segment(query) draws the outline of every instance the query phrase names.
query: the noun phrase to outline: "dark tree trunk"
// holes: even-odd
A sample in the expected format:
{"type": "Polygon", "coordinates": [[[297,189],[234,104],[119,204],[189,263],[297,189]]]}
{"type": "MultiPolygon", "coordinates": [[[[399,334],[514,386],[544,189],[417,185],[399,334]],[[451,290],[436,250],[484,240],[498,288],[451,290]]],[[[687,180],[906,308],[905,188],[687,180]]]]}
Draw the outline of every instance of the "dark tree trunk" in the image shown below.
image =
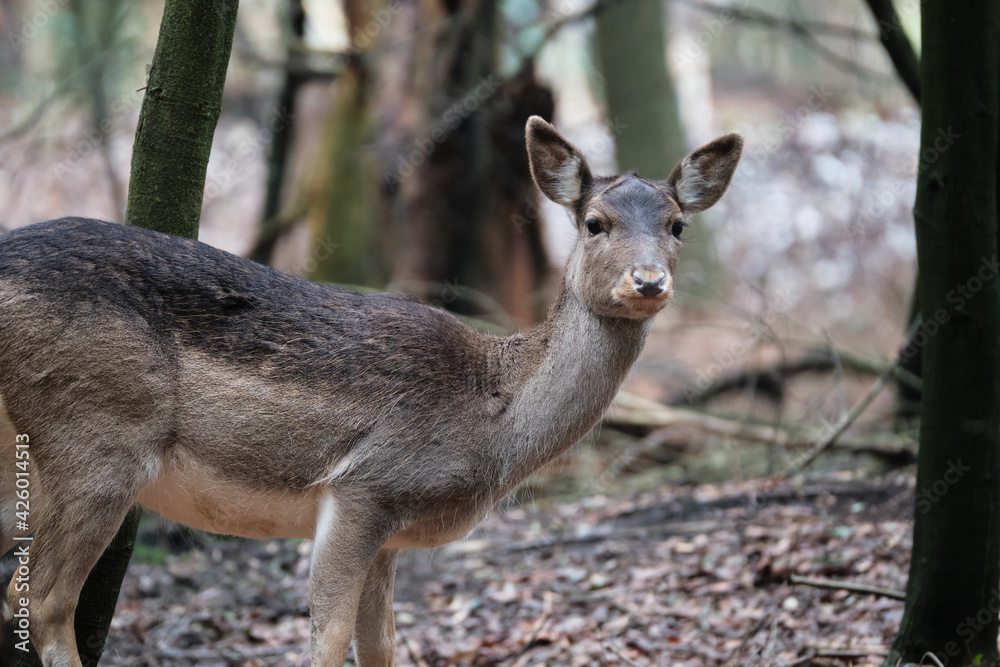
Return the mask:
{"type": "Polygon", "coordinates": [[[551,118],[554,106],[551,93],[535,81],[531,62],[510,81],[502,81],[496,73],[498,3],[494,0],[465,0],[421,5],[421,25],[436,26],[435,40],[418,48],[413,59],[417,71],[427,72],[414,93],[419,101],[421,123],[390,174],[406,220],[399,238],[396,255],[402,260],[397,275],[412,292],[457,312],[478,316],[498,315],[507,323],[529,324],[545,310],[538,297],[547,276],[548,262],[542,245],[537,197],[530,176],[524,144],[524,126],[532,113],[551,118]]]}
{"type": "MultiPolygon", "coordinates": [[[[190,238],[197,238],[208,158],[221,107],[223,89],[235,25],[238,0],[167,0],[134,145],[126,221],[130,224],[190,238]]],[[[99,664],[123,579],[133,550],[140,512],[134,507],[89,576],[82,590],[75,617],[78,652],[85,667],[99,664]]],[[[41,663],[33,651],[19,656],[19,667],[39,667],[41,663]]]]}
{"type": "Polygon", "coordinates": [[[932,652],[948,665],[993,664],[996,659],[1000,584],[1000,352],[1000,292],[997,273],[997,173],[1000,112],[1000,6],[988,0],[970,0],[962,3],[928,0],[922,6],[922,112],[921,151],[915,211],[923,329],[914,341],[923,348],[923,394],[916,492],[914,539],[902,628],[884,665],[921,661],[925,652],[932,652]]]}
{"type": "MultiPolygon", "coordinates": [[[[905,427],[920,415],[922,390],[898,378],[895,383],[897,392],[896,415],[898,427],[905,427]]],[[[916,378],[922,378],[923,354],[923,348],[915,346],[909,348],[900,363],[900,368],[906,371],[916,378]]],[[[906,330],[909,331],[921,318],[920,295],[920,277],[918,271],[914,278],[914,290],[907,319],[906,330]]]]}
{"type": "Polygon", "coordinates": [[[250,258],[264,264],[270,263],[277,237],[275,233],[278,226],[278,216],[281,206],[286,173],[293,139],[297,97],[299,90],[308,79],[299,67],[293,66],[297,57],[294,52],[301,46],[305,32],[306,14],[301,0],[290,0],[288,5],[289,45],[286,62],[288,66],[278,101],[278,113],[288,120],[273,129],[273,137],[268,158],[265,198],[261,218],[261,242],[256,245],[250,258]]]}
{"type": "MultiPolygon", "coordinates": [[[[892,0],[866,0],[878,28],[880,40],[891,60],[898,76],[917,104],[921,104],[920,75],[920,63],[912,44],[906,34],[892,0]]],[[[896,383],[897,397],[896,415],[899,426],[905,426],[920,414],[921,390],[897,379],[896,383]]],[[[909,330],[920,317],[920,295],[919,272],[914,277],[914,289],[905,329],[909,330]]],[[[918,346],[912,349],[912,353],[903,359],[901,367],[915,377],[921,377],[923,354],[918,346]]]]}

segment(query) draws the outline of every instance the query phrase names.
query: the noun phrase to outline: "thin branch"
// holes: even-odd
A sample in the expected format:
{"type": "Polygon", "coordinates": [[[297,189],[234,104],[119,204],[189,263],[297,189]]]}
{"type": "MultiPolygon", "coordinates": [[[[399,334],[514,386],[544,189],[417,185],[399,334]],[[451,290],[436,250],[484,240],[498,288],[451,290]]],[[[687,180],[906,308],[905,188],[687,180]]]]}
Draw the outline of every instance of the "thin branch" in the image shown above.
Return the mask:
{"type": "Polygon", "coordinates": [[[292,205],[264,223],[261,227],[252,245],[245,255],[249,257],[259,256],[265,248],[270,248],[281,238],[298,224],[306,214],[307,205],[304,199],[300,199],[292,205]]]}
{"type": "Polygon", "coordinates": [[[784,477],[788,477],[801,470],[811,463],[824,451],[834,444],[837,440],[867,408],[888,382],[894,373],[894,364],[883,373],[868,390],[865,395],[840,421],[831,433],[804,456],[786,470],[780,474],[784,477]]]}
{"type": "Polygon", "coordinates": [[[800,40],[804,46],[815,52],[841,70],[864,79],[876,81],[888,81],[884,74],[860,64],[839,54],[825,45],[817,38],[818,34],[861,40],[872,41],[876,39],[875,35],[846,26],[820,22],[808,22],[782,17],[757,10],[742,8],[732,8],[701,0],[675,0],[699,10],[719,14],[726,14],[745,23],[756,23],[772,28],[782,29],[800,40]]]}
{"type": "Polygon", "coordinates": [[[304,49],[290,49],[286,58],[280,61],[272,60],[264,57],[251,47],[242,45],[234,50],[234,54],[246,63],[262,69],[283,70],[288,74],[299,78],[303,81],[333,81],[341,75],[350,59],[359,56],[355,53],[348,51],[339,52],[333,51],[311,51],[304,49]],[[308,64],[311,57],[327,59],[331,61],[331,67],[327,69],[319,69],[308,64]]]}
{"type": "Polygon", "coordinates": [[[803,21],[779,16],[751,8],[730,7],[701,0],[674,0],[702,11],[713,12],[719,14],[725,14],[745,23],[756,23],[772,28],[782,29],[794,34],[804,33],[821,34],[855,40],[874,41],[877,36],[869,32],[833,23],[810,21],[803,21]]]}
{"type": "Polygon", "coordinates": [[[612,642],[602,642],[602,646],[607,650],[611,652],[621,660],[632,667],[643,667],[639,663],[629,658],[622,653],[620,651],[612,642]]]}
{"type": "Polygon", "coordinates": [[[790,583],[818,588],[836,590],[845,590],[853,592],[868,594],[900,600],[906,600],[905,592],[863,584],[852,583],[822,578],[805,577],[792,574],[789,578],[790,583]]]}
{"type": "Polygon", "coordinates": [[[919,328],[920,321],[916,321],[910,328],[906,336],[906,341],[892,363],[879,377],[862,398],[841,420],[828,437],[819,443],[805,456],[782,473],[782,477],[787,477],[801,470],[811,463],[826,449],[833,445],[837,440],[867,408],[882,389],[894,375],[902,358],[902,353],[911,347],[914,336],[919,328]]]}
{"type": "MultiPolygon", "coordinates": [[[[755,382],[759,391],[779,398],[784,388],[780,385],[786,380],[801,374],[833,371],[836,366],[833,355],[838,359],[844,370],[860,374],[879,375],[892,367],[843,350],[831,348],[808,349],[801,358],[781,361],[772,365],[742,370],[720,377],[703,389],[696,392],[686,392],[677,395],[667,403],[674,406],[694,406],[701,405],[722,394],[740,389],[755,382]]],[[[922,385],[921,379],[904,369],[896,367],[893,372],[896,380],[919,391],[922,385]]]]}
{"type": "Polygon", "coordinates": [[[906,34],[892,0],[865,0],[878,26],[880,40],[888,55],[900,79],[919,106],[921,98],[920,79],[920,64],[913,45],[906,34]]]}
{"type": "MultiPolygon", "coordinates": [[[[813,447],[817,436],[787,430],[772,425],[751,423],[685,408],[671,407],[624,392],[619,392],[612,410],[604,417],[604,423],[614,426],[643,427],[652,429],[645,437],[629,447],[616,458],[614,467],[620,471],[645,453],[659,448],[667,442],[676,442],[684,429],[693,430],[700,434],[780,446],[790,449],[803,449],[813,447]]],[[[882,434],[873,438],[850,441],[839,440],[826,446],[833,446],[856,453],[869,453],[880,457],[908,461],[913,460],[913,440],[899,436],[882,434]]]]}

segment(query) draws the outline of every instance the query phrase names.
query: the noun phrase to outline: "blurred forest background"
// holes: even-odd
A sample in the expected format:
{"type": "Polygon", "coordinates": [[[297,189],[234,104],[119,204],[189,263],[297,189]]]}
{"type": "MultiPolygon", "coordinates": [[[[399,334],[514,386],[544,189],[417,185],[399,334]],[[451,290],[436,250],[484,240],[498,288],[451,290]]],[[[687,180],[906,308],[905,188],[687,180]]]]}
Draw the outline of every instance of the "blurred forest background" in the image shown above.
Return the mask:
{"type": "MultiPolygon", "coordinates": [[[[565,460],[530,481],[507,510],[466,542],[400,563],[397,588],[400,664],[773,664],[810,654],[817,664],[863,664],[883,653],[900,621],[901,601],[791,587],[787,574],[844,574],[901,590],[905,581],[915,433],[904,390],[885,390],[781,502],[754,504],[773,490],[745,481],[790,469],[805,446],[822,439],[884,372],[900,348],[910,315],[916,256],[912,215],[919,146],[919,109],[880,42],[880,26],[862,0],[796,2],[770,0],[243,0],[208,173],[200,240],[301,276],[355,287],[407,291],[497,334],[523,329],[544,316],[575,232],[567,212],[541,198],[531,183],[524,146],[524,123],[533,113],[544,116],[583,151],[597,174],[628,170],[662,179],[685,153],[724,132],[741,130],[747,142],[730,192],[687,230],[674,305],[658,317],[645,351],[604,427],[565,460]]],[[[123,220],[131,149],[164,2],[156,0],[2,0],[0,6],[0,225],[8,229],[65,215],[123,220]]],[[[308,543],[215,542],[150,520],[126,583],[107,656],[109,664],[303,664],[308,623],[304,590],[308,543]]],[[[900,23],[881,32],[907,35],[919,53],[919,2],[898,2],[900,23]]]]}

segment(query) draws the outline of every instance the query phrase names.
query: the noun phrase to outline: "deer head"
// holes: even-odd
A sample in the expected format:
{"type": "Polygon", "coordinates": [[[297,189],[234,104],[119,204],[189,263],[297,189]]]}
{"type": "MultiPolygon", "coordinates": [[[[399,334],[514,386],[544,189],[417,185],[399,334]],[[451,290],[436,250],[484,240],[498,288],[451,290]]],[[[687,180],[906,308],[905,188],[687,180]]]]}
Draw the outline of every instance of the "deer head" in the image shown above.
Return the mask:
{"type": "Polygon", "coordinates": [[[673,278],[682,244],[680,236],[691,215],[713,206],[727,189],[741,155],[743,139],[737,131],[722,136],[694,151],[678,163],[665,181],[647,180],[632,172],[612,177],[593,177],[582,154],[541,117],[533,116],[527,122],[527,142],[531,171],[536,184],[549,199],[564,206],[573,214],[578,234],[566,271],[566,286],[595,314],[607,317],[641,319],[653,317],[673,296],[673,278]]]}

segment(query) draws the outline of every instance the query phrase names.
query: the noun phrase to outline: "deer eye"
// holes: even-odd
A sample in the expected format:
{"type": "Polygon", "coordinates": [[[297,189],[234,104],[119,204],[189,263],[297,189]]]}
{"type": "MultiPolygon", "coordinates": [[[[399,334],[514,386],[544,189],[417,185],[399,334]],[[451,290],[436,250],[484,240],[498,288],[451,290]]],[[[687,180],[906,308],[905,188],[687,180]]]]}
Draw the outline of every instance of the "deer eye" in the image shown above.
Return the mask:
{"type": "Polygon", "coordinates": [[[600,221],[594,218],[590,218],[585,222],[588,232],[591,236],[595,236],[603,231],[604,231],[603,227],[600,221]]]}
{"type": "Polygon", "coordinates": [[[678,220],[673,223],[671,228],[671,232],[674,237],[678,238],[682,235],[683,230],[687,225],[685,222],[678,220]]]}

